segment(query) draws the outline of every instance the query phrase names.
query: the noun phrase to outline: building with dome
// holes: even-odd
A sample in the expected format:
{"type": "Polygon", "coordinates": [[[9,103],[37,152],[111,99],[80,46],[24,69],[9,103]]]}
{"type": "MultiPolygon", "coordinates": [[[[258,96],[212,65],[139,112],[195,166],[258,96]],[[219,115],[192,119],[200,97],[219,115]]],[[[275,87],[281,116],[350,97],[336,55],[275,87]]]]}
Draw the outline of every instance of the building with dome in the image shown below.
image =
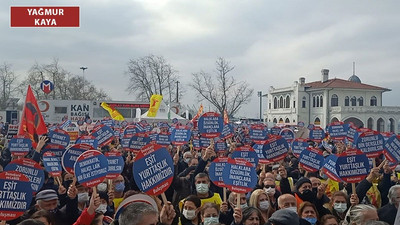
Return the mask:
{"type": "Polygon", "coordinates": [[[393,132],[397,134],[399,132],[400,112],[400,107],[392,106],[382,106],[382,96],[384,92],[390,91],[390,89],[362,83],[359,77],[355,75],[354,70],[352,76],[347,80],[337,78],[329,79],[329,69],[321,69],[321,80],[307,83],[303,76],[289,87],[277,88],[271,86],[267,97],[268,108],[264,113],[264,121],[271,123],[286,125],[287,124],[296,124],[301,121],[307,124],[313,124],[323,127],[332,122],[337,121],[352,122],[358,127],[365,127],[382,132],[393,132]]]}

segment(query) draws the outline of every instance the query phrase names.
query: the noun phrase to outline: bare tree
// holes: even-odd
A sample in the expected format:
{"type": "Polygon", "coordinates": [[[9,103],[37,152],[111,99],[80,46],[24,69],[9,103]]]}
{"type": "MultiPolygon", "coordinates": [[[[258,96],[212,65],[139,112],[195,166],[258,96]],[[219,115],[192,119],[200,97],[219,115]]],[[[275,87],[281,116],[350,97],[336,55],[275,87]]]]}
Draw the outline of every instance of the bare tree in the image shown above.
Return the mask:
{"type": "Polygon", "coordinates": [[[175,89],[177,83],[178,77],[176,74],[177,73],[170,64],[167,63],[164,57],[160,56],[149,55],[141,58],[129,61],[128,65],[128,69],[127,73],[129,77],[129,85],[127,89],[130,93],[135,93],[139,99],[150,99],[151,95],[156,94],[167,95],[170,101],[172,101],[172,95],[175,89]]]}
{"type": "Polygon", "coordinates": [[[204,99],[211,103],[222,116],[224,110],[227,110],[229,117],[233,117],[240,109],[244,105],[248,103],[253,93],[253,89],[249,88],[249,86],[246,82],[242,81],[236,81],[232,76],[227,75],[235,68],[223,58],[221,57],[216,60],[216,72],[213,76],[203,71],[193,74],[193,80],[190,85],[197,93],[199,100],[203,100],[204,99]]]}
{"type": "Polygon", "coordinates": [[[4,63],[0,68],[0,91],[1,95],[0,100],[0,109],[4,110],[5,108],[6,110],[8,101],[12,96],[16,90],[16,77],[14,73],[11,69],[12,65],[5,62],[4,63]]]}
{"type": "Polygon", "coordinates": [[[31,85],[33,91],[38,99],[50,99],[73,100],[105,100],[110,98],[107,95],[103,90],[99,90],[90,82],[86,80],[80,76],[71,74],[71,73],[63,68],[59,64],[58,59],[53,59],[53,63],[40,65],[36,62],[29,71],[27,79],[22,82],[19,89],[22,94],[24,95],[26,91],[26,86],[31,85]],[[47,80],[45,79],[51,80],[54,85],[54,90],[50,94],[46,94],[41,90],[40,85],[42,81],[47,80]]]}

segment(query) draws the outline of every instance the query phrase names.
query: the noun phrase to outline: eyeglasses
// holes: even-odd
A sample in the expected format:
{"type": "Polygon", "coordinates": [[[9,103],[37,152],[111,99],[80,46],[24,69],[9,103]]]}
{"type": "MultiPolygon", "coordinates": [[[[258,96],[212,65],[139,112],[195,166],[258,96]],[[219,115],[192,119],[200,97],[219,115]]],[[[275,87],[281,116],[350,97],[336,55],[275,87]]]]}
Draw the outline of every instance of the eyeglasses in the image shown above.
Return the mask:
{"type": "Polygon", "coordinates": [[[275,188],[275,185],[264,185],[265,188],[275,188]]]}

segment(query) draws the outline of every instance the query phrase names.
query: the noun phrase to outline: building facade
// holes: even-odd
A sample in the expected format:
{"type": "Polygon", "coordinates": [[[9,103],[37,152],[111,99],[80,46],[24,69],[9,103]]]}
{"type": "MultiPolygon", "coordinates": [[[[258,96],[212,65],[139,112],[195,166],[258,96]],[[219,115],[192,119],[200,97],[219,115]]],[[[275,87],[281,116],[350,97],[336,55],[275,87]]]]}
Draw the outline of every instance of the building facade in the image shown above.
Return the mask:
{"type": "Polygon", "coordinates": [[[306,124],[312,124],[324,127],[328,124],[335,121],[352,122],[358,127],[365,127],[382,132],[392,132],[397,134],[399,132],[400,112],[400,107],[394,106],[382,106],[382,94],[390,89],[380,87],[362,83],[360,79],[354,74],[347,80],[335,78],[329,80],[329,70],[324,68],[321,72],[321,81],[306,83],[303,76],[289,87],[275,88],[271,86],[269,92],[267,100],[268,108],[264,113],[264,121],[283,125],[290,124],[288,125],[297,124],[300,120],[306,124]]]}

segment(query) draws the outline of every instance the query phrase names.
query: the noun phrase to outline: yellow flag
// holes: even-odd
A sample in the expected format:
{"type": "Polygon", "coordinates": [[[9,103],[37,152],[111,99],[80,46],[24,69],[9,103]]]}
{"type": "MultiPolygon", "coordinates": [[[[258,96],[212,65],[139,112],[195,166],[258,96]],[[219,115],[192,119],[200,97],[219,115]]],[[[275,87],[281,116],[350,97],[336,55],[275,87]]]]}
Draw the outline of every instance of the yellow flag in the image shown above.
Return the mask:
{"type": "Polygon", "coordinates": [[[112,119],[121,121],[125,120],[123,116],[115,109],[109,106],[107,103],[103,102],[102,101],[101,106],[102,108],[108,111],[112,119]]]}
{"type": "Polygon", "coordinates": [[[159,109],[161,102],[163,98],[163,96],[161,95],[152,95],[150,99],[150,105],[147,116],[150,117],[156,117],[158,109],[159,109]]]}

